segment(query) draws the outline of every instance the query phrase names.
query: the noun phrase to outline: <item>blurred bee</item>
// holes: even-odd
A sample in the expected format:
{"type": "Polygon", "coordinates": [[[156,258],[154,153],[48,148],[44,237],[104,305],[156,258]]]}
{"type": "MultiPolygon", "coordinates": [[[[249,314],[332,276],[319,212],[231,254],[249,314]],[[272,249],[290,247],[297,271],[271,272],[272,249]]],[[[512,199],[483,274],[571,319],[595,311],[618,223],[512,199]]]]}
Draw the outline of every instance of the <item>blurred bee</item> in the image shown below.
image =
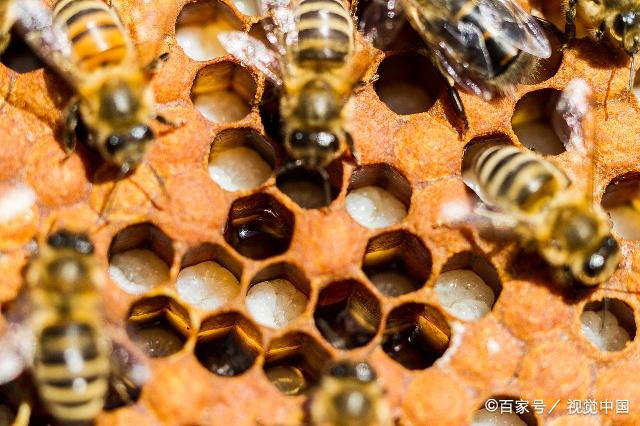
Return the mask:
{"type": "MultiPolygon", "coordinates": [[[[465,180],[487,206],[495,210],[478,210],[480,214],[502,224],[508,224],[524,242],[534,246],[551,265],[568,269],[573,277],[586,286],[594,286],[607,280],[617,268],[621,259],[619,245],[613,236],[608,217],[600,205],[593,202],[590,189],[585,192],[576,188],[562,170],[535,154],[512,146],[500,145],[496,146],[482,146],[473,153],[465,174],[465,180]]],[[[585,147],[582,131],[582,120],[587,111],[589,89],[583,80],[574,80],[563,92],[556,109],[558,120],[557,132],[568,148],[578,155],[592,152],[590,148],[585,147]],[[568,138],[562,131],[569,130],[568,138]]]]}
{"type": "MultiPolygon", "coordinates": [[[[26,321],[29,327],[23,328],[13,322],[1,337],[3,356],[16,368],[9,375],[6,370],[0,378],[2,384],[18,376],[24,367],[30,366],[36,389],[48,412],[60,424],[82,424],[90,422],[103,409],[114,373],[124,374],[124,369],[112,363],[117,360],[114,356],[122,357],[113,347],[105,332],[98,293],[103,278],[93,256],[93,245],[86,235],[61,230],[50,235],[38,256],[30,263],[27,274],[29,313],[26,321]]],[[[120,381],[115,391],[127,398],[127,391],[121,385],[127,381],[120,381]]]]}
{"type": "Polygon", "coordinates": [[[491,99],[494,95],[512,91],[521,78],[534,72],[539,58],[548,58],[552,54],[549,41],[536,19],[526,12],[514,0],[371,0],[365,7],[359,26],[365,35],[376,47],[384,48],[394,39],[404,23],[405,17],[426,43],[428,54],[446,82],[456,110],[467,128],[468,124],[463,104],[455,87],[455,83],[486,100],[491,99]]]}
{"type": "Polygon", "coordinates": [[[344,153],[349,145],[345,124],[349,111],[349,103],[354,87],[358,83],[368,67],[371,58],[360,49],[356,49],[354,24],[348,11],[340,0],[302,0],[293,7],[287,0],[269,0],[262,6],[273,20],[273,24],[265,25],[267,37],[273,46],[272,50],[262,42],[242,32],[225,32],[218,36],[225,49],[241,61],[256,66],[282,93],[280,105],[285,149],[295,161],[284,166],[280,173],[299,167],[316,170],[323,178],[329,199],[330,195],[326,166],[344,153]]]}
{"type": "Polygon", "coordinates": [[[615,46],[623,50],[631,59],[629,82],[629,91],[632,91],[635,75],[635,57],[640,47],[640,3],[636,0],[613,0],[609,1],[587,0],[567,0],[565,8],[565,34],[568,41],[576,37],[576,22],[583,27],[598,41],[605,39],[610,45],[615,46]]]}
{"type": "Polygon", "coordinates": [[[78,137],[76,130],[81,121],[87,130],[86,142],[101,155],[105,161],[118,168],[122,176],[134,169],[143,161],[145,153],[155,136],[149,124],[154,119],[166,124],[164,119],[153,112],[153,94],[149,83],[150,71],[138,62],[133,44],[119,17],[114,10],[99,0],[58,0],[47,23],[43,20],[25,22],[21,18],[19,28],[25,35],[25,39],[36,52],[68,81],[75,90],[76,95],[67,108],[64,138],[64,147],[68,153],[74,151],[78,137]]]}
{"type": "Polygon", "coordinates": [[[0,53],[2,53],[6,48],[10,40],[10,35],[9,31],[13,25],[12,10],[12,0],[0,0],[0,53]]]}
{"type": "Polygon", "coordinates": [[[367,362],[340,361],[332,367],[328,373],[324,375],[318,388],[313,396],[310,409],[312,424],[316,426],[389,426],[393,425],[383,388],[377,380],[375,372],[367,362]]]}

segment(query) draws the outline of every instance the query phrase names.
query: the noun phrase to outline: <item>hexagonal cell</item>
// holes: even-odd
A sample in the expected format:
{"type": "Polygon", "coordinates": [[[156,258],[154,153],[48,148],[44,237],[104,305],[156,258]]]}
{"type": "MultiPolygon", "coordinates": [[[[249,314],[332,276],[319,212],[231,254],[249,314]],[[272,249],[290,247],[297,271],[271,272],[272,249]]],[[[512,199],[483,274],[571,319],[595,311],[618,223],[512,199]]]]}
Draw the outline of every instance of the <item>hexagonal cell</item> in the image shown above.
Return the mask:
{"type": "Polygon", "coordinates": [[[191,89],[191,99],[196,109],[209,121],[219,124],[229,123],[241,120],[251,111],[257,89],[257,84],[252,75],[240,65],[227,61],[223,61],[205,67],[198,72],[191,89]]]}
{"type": "Polygon", "coordinates": [[[619,351],[624,349],[628,343],[634,339],[636,334],[636,327],[633,310],[629,305],[619,299],[605,298],[604,299],[590,302],[586,304],[580,317],[582,332],[589,342],[602,351],[619,351]]]}
{"type": "Polygon", "coordinates": [[[225,240],[241,254],[252,259],[263,259],[284,253],[289,247],[292,236],[295,220],[293,214],[269,194],[260,193],[238,199],[231,206],[224,232],[225,240]]]}
{"type": "Polygon", "coordinates": [[[108,271],[111,278],[121,289],[130,294],[140,294],[167,283],[169,279],[169,269],[173,260],[174,252],[171,239],[158,228],[150,223],[143,223],[129,226],[118,233],[112,240],[109,251],[109,266],[108,271]]]}
{"type": "Polygon", "coordinates": [[[221,131],[215,138],[211,147],[208,163],[208,172],[213,181],[227,191],[236,191],[252,189],[258,187],[268,180],[272,173],[276,162],[276,154],[274,146],[255,130],[250,128],[233,128],[221,131]]]}
{"type": "Polygon", "coordinates": [[[262,270],[252,279],[245,300],[248,309],[255,321],[262,325],[277,329],[282,328],[301,315],[306,308],[311,290],[309,282],[302,271],[289,263],[278,263],[269,266],[262,270]]]}
{"type": "MultiPolygon", "coordinates": [[[[188,3],[181,11],[176,22],[176,36],[177,42],[187,56],[196,61],[207,61],[228,54],[220,43],[217,36],[220,33],[225,31],[242,30],[242,24],[231,9],[221,1],[217,0],[207,1],[202,0],[188,3]]],[[[236,1],[249,3],[253,0],[238,0],[236,1]]]]}
{"type": "Polygon", "coordinates": [[[440,78],[429,59],[417,53],[407,53],[398,55],[387,56],[380,65],[377,72],[380,78],[374,84],[375,91],[382,102],[392,111],[400,115],[406,115],[424,112],[428,111],[436,102],[440,91],[440,78]]]}
{"type": "Polygon", "coordinates": [[[273,340],[265,355],[264,371],[267,377],[276,388],[285,395],[298,395],[304,393],[313,388],[319,381],[323,373],[331,362],[331,354],[320,345],[313,337],[301,332],[293,332],[273,340]]]}
{"type": "Polygon", "coordinates": [[[447,261],[435,283],[435,289],[440,303],[447,312],[456,317],[463,320],[477,320],[490,312],[502,288],[498,273],[491,263],[482,256],[471,252],[462,252],[454,255],[447,261]]]}
{"type": "Polygon", "coordinates": [[[471,426],[535,426],[539,424],[534,414],[534,408],[529,405],[528,402],[516,397],[504,396],[491,396],[479,409],[474,412],[471,424],[471,426]],[[523,414],[516,414],[518,408],[523,414]]]}
{"type": "Polygon", "coordinates": [[[512,116],[512,127],[520,142],[529,149],[544,155],[558,155],[565,151],[565,148],[555,129],[552,121],[558,99],[561,92],[555,89],[543,89],[528,93],[521,98],[517,103],[512,116]]]}
{"type": "Polygon", "coordinates": [[[428,305],[416,303],[408,303],[395,308],[390,313],[387,319],[383,335],[382,346],[384,351],[387,355],[406,368],[412,370],[429,368],[436,360],[442,356],[449,345],[451,334],[450,328],[445,319],[436,309],[428,305]]]}
{"type": "Polygon", "coordinates": [[[20,74],[27,73],[44,67],[45,66],[41,59],[36,55],[24,41],[22,37],[14,32],[8,45],[0,57],[0,62],[8,68],[20,74]]]}
{"type": "Polygon", "coordinates": [[[277,188],[301,207],[305,209],[314,209],[328,206],[339,194],[342,186],[343,168],[342,162],[338,159],[329,164],[325,170],[327,175],[326,183],[324,178],[320,171],[304,168],[295,168],[278,174],[276,181],[277,188]]]}
{"type": "Polygon", "coordinates": [[[382,294],[393,297],[412,292],[421,288],[426,282],[430,276],[432,263],[430,252],[419,238],[406,231],[393,231],[376,236],[369,240],[363,260],[363,270],[369,279],[382,294]]]}
{"type": "Polygon", "coordinates": [[[261,337],[260,333],[252,323],[241,314],[234,312],[230,312],[208,318],[203,321],[201,325],[195,349],[195,354],[200,364],[213,373],[220,376],[231,377],[240,375],[252,367],[262,350],[261,337]]]}
{"type": "Polygon", "coordinates": [[[352,218],[362,225],[368,228],[380,228],[390,226],[401,222],[407,214],[410,205],[412,190],[408,180],[396,169],[388,164],[380,163],[357,168],[352,174],[345,202],[345,207],[352,218]]]}
{"type": "Polygon", "coordinates": [[[214,244],[203,244],[188,251],[182,259],[181,269],[177,277],[176,288],[182,300],[201,309],[212,310],[224,305],[240,294],[240,280],[242,272],[242,265],[223,248],[214,244]]]}
{"type": "Polygon", "coordinates": [[[528,72],[522,73],[523,77],[520,81],[521,84],[535,85],[543,82],[554,76],[558,71],[563,59],[563,55],[562,46],[563,42],[559,38],[560,31],[554,31],[545,28],[544,31],[551,45],[552,53],[550,57],[545,59],[537,60],[535,64],[532,72],[528,72]]]}
{"type": "Polygon", "coordinates": [[[630,172],[617,177],[611,181],[605,190],[602,200],[602,206],[610,216],[613,223],[613,228],[616,233],[627,240],[640,240],[640,206],[640,173],[636,172],[630,172]]]}
{"type": "Polygon", "coordinates": [[[127,321],[127,332],[132,341],[145,353],[150,357],[167,357],[180,351],[193,331],[187,309],[170,297],[162,295],[160,296],[145,297],[132,305],[127,321]]]}
{"type": "Polygon", "coordinates": [[[314,314],[314,318],[316,326],[325,339],[334,347],[340,349],[351,349],[364,346],[370,342],[376,334],[380,325],[381,309],[378,299],[362,284],[354,280],[348,280],[332,283],[322,289],[319,295],[314,314]]]}

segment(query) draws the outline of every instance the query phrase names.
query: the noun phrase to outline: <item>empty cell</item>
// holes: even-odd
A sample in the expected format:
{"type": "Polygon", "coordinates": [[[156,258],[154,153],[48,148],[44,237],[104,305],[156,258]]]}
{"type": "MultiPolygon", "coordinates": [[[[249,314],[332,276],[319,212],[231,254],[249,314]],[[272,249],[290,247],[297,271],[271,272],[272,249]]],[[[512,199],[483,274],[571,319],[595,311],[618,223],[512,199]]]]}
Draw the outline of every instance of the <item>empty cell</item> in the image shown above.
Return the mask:
{"type": "Polygon", "coordinates": [[[137,294],[146,292],[162,284],[166,283],[169,279],[169,267],[157,254],[150,250],[146,249],[132,249],[112,256],[109,265],[108,271],[110,276],[119,287],[126,292],[132,294],[137,294]]]}
{"type": "Polygon", "coordinates": [[[429,306],[416,303],[409,303],[397,307],[389,314],[383,335],[382,348],[387,355],[406,368],[412,370],[429,368],[437,359],[441,357],[449,346],[451,333],[450,328],[443,316],[436,310],[429,306]]]}
{"type": "Polygon", "coordinates": [[[561,92],[555,89],[544,89],[528,93],[521,98],[517,103],[512,118],[512,127],[520,142],[529,149],[544,155],[557,155],[565,151],[564,145],[555,129],[552,121],[558,99],[561,92]]]}
{"type": "Polygon", "coordinates": [[[435,284],[436,293],[439,301],[446,311],[463,320],[475,320],[484,316],[490,312],[496,297],[492,289],[478,274],[471,270],[461,269],[441,273],[435,284]]]}
{"type": "Polygon", "coordinates": [[[188,311],[174,300],[166,296],[154,296],[156,297],[145,298],[135,303],[131,308],[126,327],[129,337],[148,357],[166,357],[179,352],[187,341],[191,328],[188,311]]]}
{"type": "Polygon", "coordinates": [[[176,24],[176,36],[177,42],[187,56],[196,61],[206,61],[228,54],[218,40],[217,35],[222,32],[242,29],[241,22],[226,5],[220,1],[198,1],[186,5],[178,17],[176,24]]]}
{"type": "Polygon", "coordinates": [[[232,62],[220,62],[204,67],[197,75],[191,90],[191,100],[198,111],[209,121],[220,124],[229,123],[243,119],[251,110],[257,88],[256,83],[251,74],[239,65],[232,62]]]}
{"type": "Polygon", "coordinates": [[[516,413],[502,412],[499,410],[492,412],[484,408],[482,408],[475,413],[472,422],[472,426],[527,426],[527,422],[523,421],[516,413]]]}
{"type": "Polygon", "coordinates": [[[279,278],[271,280],[260,282],[252,286],[248,291],[245,302],[249,311],[254,319],[260,324],[269,327],[278,329],[283,327],[298,317],[305,310],[308,300],[305,294],[300,291],[288,280],[279,278]]]}
{"type": "Polygon", "coordinates": [[[251,323],[239,313],[226,313],[215,317],[208,318],[202,323],[195,349],[195,354],[200,364],[213,373],[220,376],[231,377],[239,375],[251,368],[262,349],[260,344],[261,338],[259,333],[251,323]]]}
{"type": "Polygon", "coordinates": [[[21,36],[17,34],[13,34],[7,47],[0,57],[0,62],[8,68],[18,73],[22,74],[30,72],[44,67],[44,63],[23,40],[21,36]]]}
{"type": "Polygon", "coordinates": [[[377,186],[368,186],[356,189],[347,194],[345,206],[349,214],[360,224],[368,228],[381,228],[393,225],[402,221],[407,213],[406,208],[402,202],[395,197],[389,192],[377,186]]]}
{"type": "Polygon", "coordinates": [[[613,224],[614,231],[623,238],[629,240],[640,240],[640,173],[632,172],[617,177],[610,182],[606,189],[602,199],[602,205],[609,215],[613,224]]]}
{"type": "Polygon", "coordinates": [[[591,302],[586,305],[580,317],[581,327],[582,332],[587,339],[601,351],[619,351],[625,348],[627,344],[635,337],[636,327],[633,312],[627,304],[617,299],[606,299],[596,302],[591,302]]]}
{"type": "Polygon", "coordinates": [[[351,349],[363,346],[369,343],[377,333],[380,323],[381,311],[379,303],[374,295],[367,290],[365,286],[356,281],[349,280],[340,282],[331,283],[320,292],[314,314],[315,325],[325,339],[334,347],[340,349],[351,349]]]}
{"type": "Polygon", "coordinates": [[[369,279],[382,294],[393,297],[409,293],[419,289],[426,283],[431,271],[431,255],[419,238],[405,231],[395,231],[373,237],[368,243],[363,262],[363,270],[369,279]]]}
{"type": "Polygon", "coordinates": [[[193,306],[206,310],[212,310],[224,305],[236,297],[240,291],[240,285],[238,280],[233,273],[218,263],[213,261],[205,261],[192,266],[186,267],[178,274],[176,286],[181,299],[193,306]]]}
{"type": "Polygon", "coordinates": [[[342,184],[343,169],[341,160],[336,160],[326,167],[326,176],[315,170],[299,167],[278,174],[276,181],[276,185],[281,192],[285,194],[297,204],[301,207],[307,209],[315,209],[327,206],[337,197],[340,192],[342,184]]]}
{"type": "Polygon", "coordinates": [[[440,79],[430,60],[416,52],[386,57],[377,70],[379,77],[373,86],[380,100],[392,111],[400,115],[406,115],[424,112],[430,109],[437,100],[440,89],[440,79]]]}
{"type": "Polygon", "coordinates": [[[294,332],[274,339],[266,352],[263,370],[269,381],[284,395],[291,396],[303,394],[314,388],[319,381],[322,374],[331,362],[331,355],[312,337],[304,333],[294,332]]]}

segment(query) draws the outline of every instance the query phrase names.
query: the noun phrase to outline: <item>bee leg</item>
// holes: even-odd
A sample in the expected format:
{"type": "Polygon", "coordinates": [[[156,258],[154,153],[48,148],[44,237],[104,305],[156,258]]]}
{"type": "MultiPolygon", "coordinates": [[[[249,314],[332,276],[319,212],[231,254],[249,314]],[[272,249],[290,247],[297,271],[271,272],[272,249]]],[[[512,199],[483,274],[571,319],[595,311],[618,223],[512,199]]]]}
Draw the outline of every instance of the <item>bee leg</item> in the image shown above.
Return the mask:
{"type": "Polygon", "coordinates": [[[31,403],[27,401],[23,401],[20,405],[17,413],[13,421],[12,426],[28,426],[29,424],[31,413],[31,403]]]}
{"type": "Polygon", "coordinates": [[[431,57],[433,65],[435,66],[441,79],[446,86],[449,93],[450,97],[453,102],[453,107],[456,114],[461,120],[463,124],[462,136],[466,133],[469,128],[468,118],[467,117],[466,112],[458,91],[455,86],[455,81],[443,68],[439,60],[435,59],[425,51],[424,53],[426,57],[431,57]]]}
{"type": "Polygon", "coordinates": [[[168,119],[162,115],[157,113],[152,115],[152,118],[160,123],[160,124],[171,127],[175,129],[179,128],[183,125],[174,122],[168,119]]]}
{"type": "Polygon", "coordinates": [[[546,19],[536,16],[533,17],[543,29],[554,35],[561,41],[566,44],[566,38],[565,34],[561,31],[550,21],[546,19]]]}
{"type": "Polygon", "coordinates": [[[65,126],[63,136],[63,147],[67,155],[65,159],[68,158],[75,149],[77,142],[77,136],[76,132],[79,121],[79,102],[75,98],[67,108],[65,114],[65,126]]]}
{"type": "Polygon", "coordinates": [[[570,42],[575,38],[575,34],[576,30],[575,23],[576,10],[577,0],[568,0],[567,7],[565,13],[565,34],[566,40],[563,46],[563,49],[566,48],[568,42],[570,42]]]}
{"type": "Polygon", "coordinates": [[[325,200],[325,206],[331,205],[332,200],[332,191],[330,183],[330,178],[328,173],[325,168],[319,166],[317,170],[322,180],[322,183],[325,200]]]}
{"type": "Polygon", "coordinates": [[[146,73],[151,75],[155,73],[158,69],[162,63],[166,63],[167,62],[169,58],[169,53],[167,52],[162,53],[162,54],[155,58],[149,63],[145,66],[145,69],[146,73]]]}

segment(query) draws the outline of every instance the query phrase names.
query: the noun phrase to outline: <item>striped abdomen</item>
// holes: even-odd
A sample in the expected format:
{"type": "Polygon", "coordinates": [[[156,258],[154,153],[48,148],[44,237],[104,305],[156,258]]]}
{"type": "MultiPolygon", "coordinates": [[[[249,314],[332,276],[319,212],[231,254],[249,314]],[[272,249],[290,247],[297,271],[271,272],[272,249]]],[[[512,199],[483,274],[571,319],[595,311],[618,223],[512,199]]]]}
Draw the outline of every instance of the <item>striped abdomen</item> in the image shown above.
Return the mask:
{"type": "Polygon", "coordinates": [[[39,393],[50,413],[61,423],[84,422],[92,420],[102,409],[108,388],[109,358],[97,332],[92,326],[86,323],[69,321],[46,326],[42,331],[39,337],[34,364],[34,373],[39,393]]]}
{"type": "Polygon", "coordinates": [[[64,31],[71,43],[71,59],[80,70],[89,72],[105,66],[119,65],[127,58],[129,46],[128,37],[116,13],[100,0],[59,0],[55,7],[53,14],[53,23],[64,31]]]}
{"type": "MultiPolygon", "coordinates": [[[[483,77],[490,79],[495,78],[507,71],[509,67],[518,57],[521,51],[515,47],[513,43],[504,33],[509,31],[502,29],[494,28],[493,17],[483,15],[478,2],[470,0],[453,0],[452,4],[457,10],[454,12],[457,20],[473,26],[479,29],[482,33],[492,69],[483,70],[487,73],[483,77]],[[495,34],[499,29],[503,34],[495,34]]],[[[499,4],[496,3],[494,12],[499,12],[499,4]]],[[[511,13],[508,9],[504,9],[505,14],[511,13]]],[[[481,54],[479,51],[475,54],[481,54]]]]}
{"type": "Polygon", "coordinates": [[[529,152],[510,146],[500,146],[487,147],[476,156],[471,166],[477,184],[480,188],[486,201],[508,211],[518,210],[525,212],[533,213],[544,207],[549,200],[569,185],[569,181],[563,172],[550,163],[529,152]]]}
{"type": "Polygon", "coordinates": [[[325,68],[343,65],[352,52],[354,32],[352,20],[344,5],[338,0],[302,0],[299,4],[296,11],[298,38],[296,49],[296,58],[300,66],[312,68],[325,68]]]}

